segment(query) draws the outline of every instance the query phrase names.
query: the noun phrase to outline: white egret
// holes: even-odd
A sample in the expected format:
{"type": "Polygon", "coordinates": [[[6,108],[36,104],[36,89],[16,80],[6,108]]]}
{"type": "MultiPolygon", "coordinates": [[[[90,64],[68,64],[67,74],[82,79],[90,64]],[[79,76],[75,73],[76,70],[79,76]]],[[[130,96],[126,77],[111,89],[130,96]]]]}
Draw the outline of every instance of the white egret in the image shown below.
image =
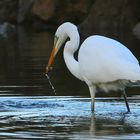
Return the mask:
{"type": "Polygon", "coordinates": [[[91,99],[91,110],[94,111],[94,100],[95,94],[99,88],[104,91],[107,92],[110,90],[119,90],[123,91],[123,93],[126,105],[128,112],[130,111],[128,103],[126,98],[125,89],[126,85],[130,83],[130,82],[134,82],[140,80],[140,68],[138,60],[134,56],[129,49],[127,49],[124,45],[117,41],[103,36],[95,35],[88,37],[82,44],[79,50],[78,57],[78,61],[76,61],[74,57],[74,53],[79,47],[80,37],[76,26],[69,22],[67,22],[59,26],[55,34],[54,45],[49,59],[48,64],[46,67],[46,74],[51,68],[51,66],[56,55],[63,43],[66,41],[63,53],[65,62],[69,70],[74,76],[83,81],[88,85],[90,93],[91,99]],[[68,42],[66,39],[69,38],[68,42]]]}

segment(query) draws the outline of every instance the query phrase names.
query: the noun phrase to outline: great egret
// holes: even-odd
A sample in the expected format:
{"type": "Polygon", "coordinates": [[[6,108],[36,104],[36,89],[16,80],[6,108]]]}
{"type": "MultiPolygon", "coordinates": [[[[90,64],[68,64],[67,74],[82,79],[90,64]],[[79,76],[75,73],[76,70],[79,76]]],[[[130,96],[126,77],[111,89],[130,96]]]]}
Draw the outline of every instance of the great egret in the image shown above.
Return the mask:
{"type": "Polygon", "coordinates": [[[89,88],[91,99],[91,110],[94,111],[94,100],[95,94],[98,88],[106,92],[110,90],[119,90],[123,91],[123,93],[126,105],[128,112],[130,112],[129,106],[127,100],[125,92],[125,88],[128,83],[129,85],[129,82],[133,82],[139,80],[140,80],[140,68],[139,63],[135,57],[131,52],[131,51],[124,46],[124,45],[117,41],[103,36],[95,35],[88,37],[82,44],[79,50],[78,57],[78,61],[75,60],[74,56],[74,52],[78,49],[80,40],[79,34],[76,26],[69,22],[67,22],[59,26],[55,34],[54,42],[54,46],[51,53],[48,63],[46,67],[46,74],[51,68],[51,66],[56,55],[62,45],[66,40],[67,38],[71,39],[66,42],[63,53],[65,62],[68,68],[73,75],[87,84],[89,88]]]}

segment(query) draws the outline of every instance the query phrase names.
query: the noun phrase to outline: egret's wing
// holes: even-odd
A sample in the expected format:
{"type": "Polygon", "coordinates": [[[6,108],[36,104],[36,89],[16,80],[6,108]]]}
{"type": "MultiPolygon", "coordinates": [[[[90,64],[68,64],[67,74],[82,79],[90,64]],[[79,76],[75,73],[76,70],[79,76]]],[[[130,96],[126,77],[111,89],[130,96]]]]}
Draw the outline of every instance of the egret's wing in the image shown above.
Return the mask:
{"type": "Polygon", "coordinates": [[[114,48],[114,52],[117,56],[117,57],[123,61],[125,61],[129,63],[139,64],[139,63],[135,56],[134,56],[130,50],[120,43],[115,41],[115,44],[112,43],[114,48]]]}
{"type": "Polygon", "coordinates": [[[123,79],[136,80],[140,80],[140,68],[139,63],[135,56],[131,53],[131,51],[122,44],[119,42],[112,39],[105,38],[104,44],[104,52],[106,52],[107,58],[104,58],[104,60],[109,64],[105,66],[110,68],[107,69],[111,72],[110,73],[112,72],[113,76],[116,76],[116,80],[118,78],[123,79]],[[108,51],[109,52],[105,51],[106,48],[108,51]],[[108,46],[108,50],[107,48],[108,46]]]}
{"type": "Polygon", "coordinates": [[[126,79],[133,80],[140,79],[140,69],[139,64],[137,60],[130,50],[120,43],[119,42],[112,39],[100,36],[92,36],[88,38],[87,38],[81,46],[79,53],[79,60],[80,68],[82,69],[82,73],[86,75],[90,80],[100,82],[104,82],[116,80],[121,79],[126,79]]]}

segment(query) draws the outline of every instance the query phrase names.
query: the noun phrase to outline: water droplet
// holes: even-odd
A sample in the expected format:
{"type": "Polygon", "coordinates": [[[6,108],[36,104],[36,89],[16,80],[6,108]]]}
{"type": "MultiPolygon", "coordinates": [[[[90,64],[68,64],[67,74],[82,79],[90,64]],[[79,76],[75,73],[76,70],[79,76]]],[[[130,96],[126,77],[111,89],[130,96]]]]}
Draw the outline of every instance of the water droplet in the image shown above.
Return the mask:
{"type": "Polygon", "coordinates": [[[56,91],[52,83],[48,74],[45,74],[45,75],[47,78],[52,89],[55,95],[56,95],[56,91]]]}

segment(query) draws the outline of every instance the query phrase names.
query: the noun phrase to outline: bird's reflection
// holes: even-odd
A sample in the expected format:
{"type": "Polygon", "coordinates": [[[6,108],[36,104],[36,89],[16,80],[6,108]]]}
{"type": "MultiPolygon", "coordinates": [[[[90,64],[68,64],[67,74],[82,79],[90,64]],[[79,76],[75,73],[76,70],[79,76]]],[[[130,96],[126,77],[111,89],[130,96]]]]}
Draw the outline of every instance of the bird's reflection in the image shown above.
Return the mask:
{"type": "Polygon", "coordinates": [[[108,115],[108,116],[104,114],[100,114],[100,115],[96,113],[92,113],[89,127],[89,134],[91,137],[100,136],[107,136],[111,135],[122,134],[134,131],[132,125],[127,123],[127,118],[129,114],[130,116],[130,113],[126,112],[124,113],[120,113],[118,118],[118,114],[116,114],[108,115]],[[113,115],[113,117],[111,116],[113,115]]]}

